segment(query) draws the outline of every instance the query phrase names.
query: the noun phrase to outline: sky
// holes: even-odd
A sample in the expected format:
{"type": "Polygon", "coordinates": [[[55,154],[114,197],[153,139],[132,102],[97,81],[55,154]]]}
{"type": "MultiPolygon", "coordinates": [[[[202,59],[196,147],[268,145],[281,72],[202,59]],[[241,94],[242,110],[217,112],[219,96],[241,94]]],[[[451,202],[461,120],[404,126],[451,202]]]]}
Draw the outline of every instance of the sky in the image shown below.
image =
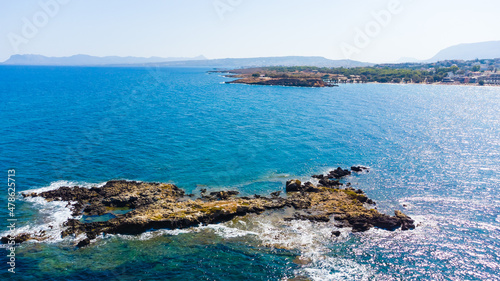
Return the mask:
{"type": "Polygon", "coordinates": [[[39,54],[49,56],[69,56],[77,54],[85,54],[97,56],[182,57],[192,57],[202,55],[210,59],[276,56],[320,56],[332,59],[349,59],[376,63],[397,61],[403,57],[429,59],[442,49],[457,44],[500,40],[500,16],[500,1],[496,0],[278,0],[63,0],[26,0],[20,1],[0,0],[0,61],[4,61],[14,54],[39,54]]]}

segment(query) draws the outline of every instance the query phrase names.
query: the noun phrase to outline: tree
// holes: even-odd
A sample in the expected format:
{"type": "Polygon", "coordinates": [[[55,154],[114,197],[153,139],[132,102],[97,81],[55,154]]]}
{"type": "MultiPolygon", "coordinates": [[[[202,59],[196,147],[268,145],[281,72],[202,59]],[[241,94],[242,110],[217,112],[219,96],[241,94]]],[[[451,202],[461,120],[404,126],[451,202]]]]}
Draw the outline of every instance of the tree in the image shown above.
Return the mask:
{"type": "Polygon", "coordinates": [[[415,83],[420,83],[422,81],[421,77],[417,75],[413,75],[412,78],[412,82],[415,83]]]}
{"type": "Polygon", "coordinates": [[[256,78],[260,77],[260,73],[254,73],[253,72],[252,77],[256,78]]]}
{"type": "Polygon", "coordinates": [[[472,67],[472,71],[475,72],[479,71],[480,69],[480,65],[475,65],[472,67]]]}
{"type": "Polygon", "coordinates": [[[483,80],[481,80],[477,83],[481,86],[483,86],[485,83],[485,81],[483,80]]]}

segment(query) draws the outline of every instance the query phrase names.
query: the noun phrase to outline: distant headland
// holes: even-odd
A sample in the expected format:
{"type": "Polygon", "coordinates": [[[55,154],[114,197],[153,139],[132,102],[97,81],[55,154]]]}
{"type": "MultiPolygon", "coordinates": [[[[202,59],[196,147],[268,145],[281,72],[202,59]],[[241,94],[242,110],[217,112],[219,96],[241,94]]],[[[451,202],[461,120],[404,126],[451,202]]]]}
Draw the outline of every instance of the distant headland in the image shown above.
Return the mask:
{"type": "Polygon", "coordinates": [[[347,68],[339,67],[335,68],[308,66],[281,66],[212,71],[213,72],[228,72],[232,74],[226,77],[239,78],[225,83],[232,84],[269,85],[315,87],[329,87],[344,83],[383,83],[406,84],[434,84],[457,85],[500,85],[500,58],[495,59],[455,60],[448,60],[431,63],[415,63],[383,64],[371,66],[347,68]]]}

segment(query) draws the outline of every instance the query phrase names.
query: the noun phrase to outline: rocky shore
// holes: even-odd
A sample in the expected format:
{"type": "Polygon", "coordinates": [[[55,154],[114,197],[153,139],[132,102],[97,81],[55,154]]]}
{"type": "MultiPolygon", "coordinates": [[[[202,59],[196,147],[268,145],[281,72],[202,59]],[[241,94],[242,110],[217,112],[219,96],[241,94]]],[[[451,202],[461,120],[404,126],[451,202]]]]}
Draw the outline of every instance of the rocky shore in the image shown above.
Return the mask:
{"type": "Polygon", "coordinates": [[[332,87],[335,85],[325,83],[322,79],[318,78],[253,78],[242,78],[232,81],[224,82],[227,84],[238,84],[261,85],[269,85],[282,86],[305,87],[332,87]]]}
{"type": "MultiPolygon", "coordinates": [[[[406,230],[414,228],[414,220],[397,210],[394,216],[383,214],[370,207],[375,204],[362,190],[352,188],[349,183],[343,184],[338,180],[354,172],[361,172],[368,169],[363,167],[351,167],[351,170],[338,168],[325,175],[313,175],[312,177],[320,181],[316,185],[310,182],[303,183],[295,178],[286,182],[286,193],[282,197],[280,191],[274,192],[268,196],[238,197],[238,191],[221,191],[208,193],[202,189],[200,196],[188,194],[173,184],[115,180],[107,182],[104,186],[88,188],[80,187],[62,187],[58,189],[39,193],[25,193],[24,197],[42,197],[49,201],[66,201],[74,216],[96,217],[113,214],[115,210],[125,211],[125,213],[114,215],[109,220],[88,222],[76,219],[67,220],[61,233],[62,237],[85,234],[86,238],[78,243],[78,247],[85,246],[102,233],[119,234],[138,234],[153,229],[176,229],[228,221],[236,217],[252,213],[265,215],[266,211],[290,207],[294,214],[284,220],[305,220],[325,222],[334,219],[338,227],[351,227],[353,232],[362,232],[374,227],[392,231],[399,228],[406,230]]],[[[44,233],[22,233],[14,237],[2,237],[2,243],[14,239],[18,243],[33,239],[44,240],[44,233]]]]}
{"type": "Polygon", "coordinates": [[[338,86],[337,83],[333,83],[333,81],[328,79],[317,73],[307,73],[303,72],[297,73],[291,73],[287,74],[274,71],[268,71],[264,68],[250,68],[246,69],[235,69],[227,71],[210,71],[207,73],[231,73],[225,75],[225,77],[232,78],[237,78],[236,80],[224,82],[227,84],[238,84],[261,85],[291,86],[294,87],[333,87],[338,86]]]}

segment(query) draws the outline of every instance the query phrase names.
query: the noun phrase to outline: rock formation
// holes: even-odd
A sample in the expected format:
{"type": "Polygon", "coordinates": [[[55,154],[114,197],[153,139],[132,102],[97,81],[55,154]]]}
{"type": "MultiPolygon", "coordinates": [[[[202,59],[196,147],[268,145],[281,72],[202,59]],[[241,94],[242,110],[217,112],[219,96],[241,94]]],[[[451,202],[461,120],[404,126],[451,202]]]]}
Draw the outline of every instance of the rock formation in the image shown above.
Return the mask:
{"type": "MultiPolygon", "coordinates": [[[[70,219],[64,223],[66,228],[62,231],[61,236],[86,234],[86,239],[79,242],[77,246],[85,246],[102,233],[138,234],[148,230],[165,228],[174,229],[228,221],[235,217],[253,213],[260,214],[268,210],[290,207],[294,208],[294,214],[285,220],[299,219],[324,222],[334,219],[343,226],[352,228],[353,232],[365,231],[373,227],[389,230],[394,230],[400,227],[405,230],[414,228],[413,220],[399,211],[395,211],[395,216],[385,215],[372,208],[367,208],[368,204],[376,204],[360,190],[356,190],[349,186],[344,189],[338,180],[332,180],[328,178],[341,178],[351,173],[347,170],[339,168],[326,175],[314,176],[320,179],[318,186],[308,182],[302,184],[297,178],[286,182],[286,197],[280,197],[280,192],[273,192],[270,198],[257,195],[253,198],[245,197],[237,197],[238,191],[226,191],[212,192],[207,196],[205,191],[200,198],[195,199],[173,184],[115,180],[107,182],[104,186],[88,188],[78,187],[64,187],[46,192],[26,194],[23,196],[39,196],[49,200],[74,202],[70,206],[74,215],[99,216],[107,214],[118,208],[130,210],[126,213],[114,216],[106,221],[85,222],[75,219],[70,219]]],[[[43,240],[43,233],[32,234],[23,233],[14,238],[19,243],[30,239],[43,240]]],[[[2,242],[7,241],[13,237],[3,237],[2,242]]]]}

